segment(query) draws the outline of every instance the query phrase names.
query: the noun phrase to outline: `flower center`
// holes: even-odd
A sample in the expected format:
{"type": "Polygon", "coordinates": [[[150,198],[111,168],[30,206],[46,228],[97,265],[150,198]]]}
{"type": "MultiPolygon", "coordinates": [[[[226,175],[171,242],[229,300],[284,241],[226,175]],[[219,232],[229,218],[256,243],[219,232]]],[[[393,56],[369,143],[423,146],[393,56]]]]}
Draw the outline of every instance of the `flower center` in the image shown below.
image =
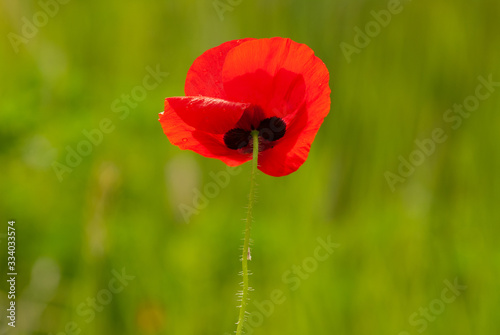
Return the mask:
{"type": "MultiPolygon", "coordinates": [[[[281,118],[275,117],[263,119],[257,128],[259,132],[259,151],[263,151],[274,146],[273,142],[278,140],[284,136],[286,132],[286,124],[281,118]]],[[[242,149],[243,153],[247,153],[251,152],[253,146],[252,141],[251,130],[247,130],[240,128],[234,128],[225,133],[223,140],[225,144],[229,149],[238,150],[242,149]]]]}

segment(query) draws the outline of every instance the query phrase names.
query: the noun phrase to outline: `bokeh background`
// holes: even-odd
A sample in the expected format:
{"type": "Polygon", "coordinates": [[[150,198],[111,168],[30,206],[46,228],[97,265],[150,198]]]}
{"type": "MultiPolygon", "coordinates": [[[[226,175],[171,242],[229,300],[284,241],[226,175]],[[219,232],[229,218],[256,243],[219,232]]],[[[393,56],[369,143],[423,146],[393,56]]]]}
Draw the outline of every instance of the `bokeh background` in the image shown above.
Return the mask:
{"type": "Polygon", "coordinates": [[[309,45],[328,67],[331,73],[332,109],[319,132],[307,162],[294,174],[276,179],[260,173],[253,231],[252,300],[260,303],[271,298],[274,289],[284,292],[280,303],[261,311],[251,302],[252,334],[499,334],[500,289],[499,206],[500,86],[492,86],[490,94],[466,117],[448,110],[456,104],[473,103],[480,76],[500,82],[500,3],[495,0],[467,1],[401,2],[402,11],[377,31],[372,13],[391,8],[387,1],[273,1],[265,0],[115,1],[1,1],[0,17],[0,188],[1,334],[232,334],[235,329],[243,224],[249,184],[249,163],[242,166],[218,192],[196,207],[197,193],[214,181],[212,175],[226,171],[225,164],[171,146],[156,119],[166,96],[183,95],[184,76],[194,59],[206,50],[233,38],[282,36],[309,45]],[[16,220],[17,328],[6,326],[7,220],[16,220]],[[411,157],[420,164],[390,185],[387,172],[397,174],[402,159],[407,160],[418,147],[415,141],[429,139],[436,128],[442,128],[447,139],[428,155],[411,157]],[[72,168],[67,165],[68,150],[86,150],[84,131],[96,131],[107,118],[106,132],[72,168]],[[368,23],[371,41],[346,58],[341,43],[356,47],[356,26],[364,32],[368,23]],[[340,244],[327,260],[313,261],[319,238],[340,244]],[[148,68],[165,72],[154,89],[141,90],[148,68]],[[186,223],[180,208],[197,207],[186,223]],[[59,177],[53,167],[59,163],[69,167],[59,177]],[[467,286],[453,293],[446,283],[467,286]],[[294,265],[302,267],[302,273],[292,273],[294,265]],[[442,117],[455,117],[450,123],[442,117]]]}

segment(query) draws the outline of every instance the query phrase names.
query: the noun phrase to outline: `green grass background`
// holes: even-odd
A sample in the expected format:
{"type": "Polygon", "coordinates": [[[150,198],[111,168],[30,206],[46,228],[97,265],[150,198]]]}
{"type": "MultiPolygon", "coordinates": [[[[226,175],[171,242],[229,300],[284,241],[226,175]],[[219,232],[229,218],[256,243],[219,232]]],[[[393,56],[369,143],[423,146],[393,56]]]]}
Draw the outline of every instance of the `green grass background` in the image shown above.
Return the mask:
{"type": "Polygon", "coordinates": [[[240,249],[250,173],[248,164],[186,224],[177,210],[180,203],[192,205],[194,188],[201,190],[212,181],[210,173],[226,170],[224,163],[180,150],[168,142],[157,120],[165,97],[182,95],[186,72],[194,59],[207,49],[234,38],[283,36],[309,45],[326,64],[331,74],[332,108],[316,138],[307,162],[296,172],[280,179],[260,174],[253,229],[252,300],[259,302],[269,299],[274,289],[283,291],[285,298],[252,334],[429,334],[499,334],[500,289],[499,206],[500,87],[454,130],[443,119],[443,113],[475,93],[479,75],[500,82],[500,3],[494,0],[466,1],[402,2],[403,10],[348,63],[339,46],[343,42],[353,44],[356,26],[362,29],[373,19],[369,11],[387,9],[388,1],[242,1],[220,18],[211,1],[68,1],[16,54],[8,38],[10,31],[19,35],[24,22],[42,9],[37,1],[0,1],[0,168],[0,269],[6,278],[7,220],[17,220],[17,328],[6,327],[7,287],[3,278],[0,293],[1,334],[92,334],[223,334],[235,331],[240,249]],[[65,164],[66,146],[74,148],[85,138],[81,131],[95,129],[103,118],[111,119],[115,128],[60,183],[51,165],[55,161],[65,164]],[[429,138],[436,127],[443,128],[448,138],[392,192],[383,173],[397,172],[400,155],[408,159],[418,139],[429,138]],[[112,102],[142,83],[147,67],[159,67],[170,75],[122,120],[111,109],[112,102]],[[295,291],[282,280],[283,273],[314,255],[318,237],[341,244],[327,260],[319,263],[295,291]],[[135,278],[89,321],[77,309],[108,286],[113,272],[124,270],[135,278]],[[439,299],[447,281],[456,280],[468,288],[423,326],[411,324],[409,318],[439,299]]]}

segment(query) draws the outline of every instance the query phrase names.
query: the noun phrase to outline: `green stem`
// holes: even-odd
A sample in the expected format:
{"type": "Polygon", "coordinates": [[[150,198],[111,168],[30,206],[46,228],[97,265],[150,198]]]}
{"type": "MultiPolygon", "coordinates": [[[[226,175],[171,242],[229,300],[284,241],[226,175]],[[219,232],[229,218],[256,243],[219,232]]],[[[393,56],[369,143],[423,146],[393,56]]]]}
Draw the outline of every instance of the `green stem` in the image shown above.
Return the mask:
{"type": "Polygon", "coordinates": [[[250,185],[249,202],[246,220],[245,235],[242,256],[242,268],[243,286],[241,294],[241,303],[238,322],[237,325],[236,335],[241,335],[245,319],[246,310],[248,299],[249,284],[248,275],[248,260],[251,259],[249,247],[253,205],[255,196],[255,179],[257,171],[259,147],[258,134],[257,130],[252,131],[253,147],[253,155],[251,176],[250,185]]]}

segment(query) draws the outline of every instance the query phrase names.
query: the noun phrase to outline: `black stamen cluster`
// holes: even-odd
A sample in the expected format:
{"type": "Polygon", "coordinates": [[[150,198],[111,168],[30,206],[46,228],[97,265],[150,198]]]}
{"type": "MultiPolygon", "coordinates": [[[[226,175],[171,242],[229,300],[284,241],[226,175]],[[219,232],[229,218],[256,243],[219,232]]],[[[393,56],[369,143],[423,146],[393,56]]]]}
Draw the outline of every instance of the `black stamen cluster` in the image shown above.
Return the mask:
{"type": "MultiPolygon", "coordinates": [[[[280,118],[276,117],[272,117],[262,120],[256,130],[259,130],[259,143],[264,144],[261,151],[273,146],[268,143],[276,141],[283,137],[286,132],[286,123],[280,118]]],[[[245,148],[252,145],[252,141],[251,130],[247,130],[240,128],[233,128],[224,135],[224,144],[230,149],[236,150],[245,148]]]]}

